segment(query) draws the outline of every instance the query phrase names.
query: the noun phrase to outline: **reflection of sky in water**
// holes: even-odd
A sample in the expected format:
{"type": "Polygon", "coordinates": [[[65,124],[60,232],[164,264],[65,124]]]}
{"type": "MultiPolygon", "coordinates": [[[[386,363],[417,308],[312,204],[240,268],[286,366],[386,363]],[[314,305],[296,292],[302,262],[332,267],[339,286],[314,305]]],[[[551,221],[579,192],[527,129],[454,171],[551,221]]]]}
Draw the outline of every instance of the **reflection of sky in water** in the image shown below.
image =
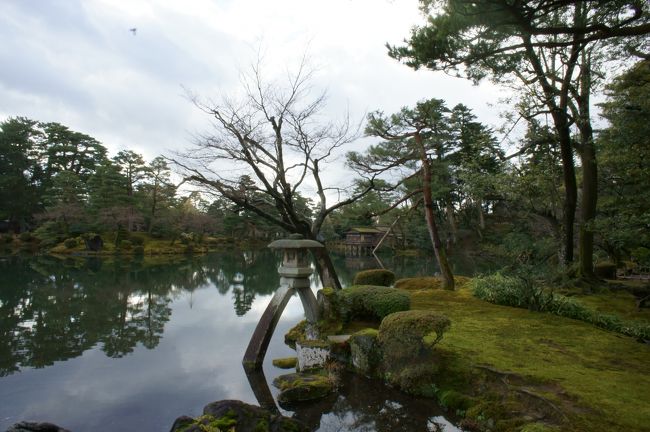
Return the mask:
{"type": "MultiPolygon", "coordinates": [[[[39,369],[23,366],[20,371],[0,378],[0,430],[4,430],[15,422],[25,420],[54,422],[75,432],[92,431],[168,430],[179,415],[198,416],[207,403],[223,399],[239,399],[252,404],[258,404],[240,362],[258,320],[271,299],[269,275],[275,264],[264,267],[264,255],[256,258],[244,257],[248,267],[236,263],[245,273],[219,267],[219,262],[207,256],[204,267],[157,267],[147,273],[132,272],[128,279],[114,276],[126,270],[113,270],[105,265],[101,273],[56,271],[60,281],[42,289],[50,303],[73,301],[70,310],[63,308],[62,321],[49,321],[56,331],[57,322],[73,322],[86,313],[102,319],[115,319],[115,299],[124,299],[129,306],[125,318],[128,323],[147,315],[147,283],[157,284],[154,298],[170,300],[171,315],[160,314],[163,335],[153,349],[147,349],[140,343],[120,358],[111,358],[106,350],[106,341],[84,351],[60,350],[67,359],[39,369]],[[244,301],[243,309],[236,309],[241,296],[254,300],[250,306],[244,301]],[[76,281],[80,274],[85,276],[83,289],[76,281]],[[98,306],[111,311],[108,315],[92,307],[98,306]],[[177,281],[174,277],[185,270],[184,279],[177,281]],[[151,272],[167,271],[154,279],[151,272]],[[187,281],[195,281],[194,288],[186,288],[187,281]],[[74,294],[66,298],[66,290],[74,294]],[[128,284],[120,290],[120,283],[128,284]]],[[[306,405],[295,412],[295,416],[318,431],[459,431],[443,417],[433,401],[414,399],[356,377],[347,379],[339,393],[327,399],[306,405]]],[[[271,366],[272,359],[296,355],[294,351],[283,344],[284,334],[304,316],[299,298],[295,294],[288,304],[277,327],[265,358],[264,371],[268,382],[286,372],[271,366]]],[[[11,299],[17,317],[31,308],[34,297],[25,295],[20,302],[11,299]]],[[[35,361],[44,351],[26,346],[27,364],[49,364],[49,361],[35,361]]],[[[35,330],[36,323],[27,312],[19,325],[29,331],[35,330]]],[[[87,332],[90,340],[98,340],[92,329],[76,328],[82,338],[87,332]]],[[[43,314],[56,311],[36,301],[34,307],[43,314]]],[[[15,278],[12,287],[18,290],[25,279],[15,278]]],[[[349,269],[342,279],[347,285],[354,270],[349,269]]],[[[33,296],[41,282],[37,277],[31,286],[33,296]]],[[[318,278],[311,276],[313,290],[321,286],[318,278]]],[[[277,396],[278,390],[271,386],[272,395],[277,396]]]]}
{"type": "MultiPolygon", "coordinates": [[[[74,431],[93,430],[168,430],[176,417],[183,414],[199,415],[204,405],[215,400],[234,398],[257,404],[241,367],[241,358],[258,319],[271,297],[257,295],[250,311],[242,317],[235,316],[230,293],[221,296],[214,288],[201,287],[192,293],[184,292],[171,303],[173,311],[160,344],[152,351],[138,346],[131,355],[116,359],[110,358],[97,347],[87,351],[82,356],[41,369],[28,369],[0,379],[0,431],[19,420],[51,421],[74,431]]],[[[293,351],[283,344],[284,333],[302,318],[302,308],[298,297],[294,296],[289,303],[278,326],[266,358],[265,370],[270,381],[281,372],[269,364],[273,358],[292,355],[293,351]]]]}

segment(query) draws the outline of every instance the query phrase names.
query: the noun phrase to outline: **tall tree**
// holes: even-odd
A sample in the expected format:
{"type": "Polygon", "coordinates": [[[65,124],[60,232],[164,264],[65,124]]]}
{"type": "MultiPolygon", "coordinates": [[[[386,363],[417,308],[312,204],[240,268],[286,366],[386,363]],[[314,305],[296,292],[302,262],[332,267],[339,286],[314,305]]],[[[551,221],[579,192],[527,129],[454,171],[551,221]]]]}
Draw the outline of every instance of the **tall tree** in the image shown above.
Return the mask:
{"type": "MultiPolygon", "coordinates": [[[[390,116],[377,112],[369,114],[366,130],[366,135],[380,137],[384,142],[370,148],[366,157],[351,152],[348,156],[349,163],[360,171],[366,173],[383,173],[395,168],[401,169],[407,165],[412,166],[416,174],[421,176],[420,184],[425,210],[425,219],[431,243],[439,265],[445,289],[454,290],[454,279],[447,257],[446,249],[441,240],[438,226],[436,220],[432,186],[433,180],[432,159],[441,160],[448,148],[448,132],[446,128],[445,114],[448,110],[441,99],[432,99],[418,103],[414,109],[404,108],[399,112],[390,116]]],[[[413,177],[413,172],[406,177],[413,177]]]]}
{"type": "MultiPolygon", "coordinates": [[[[198,141],[193,149],[177,158],[174,163],[186,170],[188,180],[216,192],[225,198],[291,233],[298,233],[309,239],[317,239],[326,217],[337,209],[352,203],[370,191],[371,187],[331,203],[332,196],[344,190],[327,185],[324,171],[337,155],[337,150],[357,137],[356,132],[347,118],[341,125],[323,120],[324,94],[310,95],[310,81],[314,72],[308,70],[304,58],[296,72],[289,75],[287,84],[267,83],[263,78],[258,64],[243,81],[243,97],[238,101],[226,98],[215,104],[206,104],[194,97],[195,104],[214,119],[215,130],[198,141]],[[305,214],[297,204],[295,197],[301,191],[311,190],[317,198],[313,215],[305,214]],[[249,187],[263,199],[252,200],[239,189],[239,177],[229,176],[233,169],[239,169],[239,174],[248,174],[255,183],[249,187]],[[219,168],[214,162],[226,162],[228,169],[219,168]],[[266,208],[274,208],[273,214],[266,208]]],[[[324,286],[341,287],[328,252],[315,251],[316,266],[324,286]]]]}
{"type": "Polygon", "coordinates": [[[565,194],[563,210],[564,261],[567,265],[573,261],[573,229],[578,197],[573,152],[575,147],[581,157],[583,178],[582,206],[579,247],[580,253],[579,273],[586,278],[593,277],[592,261],[593,235],[589,227],[594,215],[597,198],[595,187],[597,171],[588,108],[593,81],[591,71],[593,67],[592,46],[602,42],[625,42],[627,51],[637,53],[648,48],[647,35],[650,31],[650,7],[645,0],[617,0],[611,1],[593,0],[571,1],[542,0],[531,2],[504,0],[421,0],[422,10],[430,14],[427,25],[414,29],[405,47],[390,47],[390,55],[415,68],[424,67],[465,76],[476,81],[488,76],[499,82],[519,80],[528,94],[532,94],[541,105],[533,114],[548,113],[553,120],[560,146],[565,194]],[[571,138],[571,127],[575,123],[582,135],[578,143],[571,138]]]}
{"type": "Polygon", "coordinates": [[[145,170],[145,180],[140,189],[144,195],[144,204],[148,207],[143,213],[148,215],[147,226],[147,230],[150,234],[157,223],[159,214],[162,208],[172,205],[177,187],[171,183],[170,175],[171,171],[166,161],[163,157],[159,156],[152,160],[145,170]]]}
{"type": "Polygon", "coordinates": [[[603,116],[609,121],[609,126],[602,131],[598,138],[601,162],[601,177],[600,185],[602,197],[599,204],[600,215],[596,219],[596,228],[603,242],[603,246],[615,260],[639,247],[650,248],[650,138],[650,59],[637,64],[628,71],[616,78],[607,90],[608,100],[602,104],[603,116]]]}
{"type": "Polygon", "coordinates": [[[15,230],[25,229],[34,214],[42,209],[41,196],[43,173],[38,161],[38,143],[42,138],[42,134],[37,127],[37,122],[25,118],[19,117],[8,119],[0,124],[0,219],[9,221],[15,230]]]}
{"type": "Polygon", "coordinates": [[[94,138],[82,133],[73,131],[67,127],[58,123],[43,123],[41,126],[46,137],[44,144],[47,157],[45,172],[48,180],[54,177],[59,171],[71,171],[83,180],[87,181],[96,168],[106,160],[107,149],[94,138]]]}
{"type": "Polygon", "coordinates": [[[144,158],[139,154],[131,150],[121,150],[113,159],[114,164],[120,168],[121,172],[127,180],[126,185],[127,189],[126,191],[128,196],[133,196],[135,190],[138,183],[146,177],[147,168],[145,165],[144,158]]]}

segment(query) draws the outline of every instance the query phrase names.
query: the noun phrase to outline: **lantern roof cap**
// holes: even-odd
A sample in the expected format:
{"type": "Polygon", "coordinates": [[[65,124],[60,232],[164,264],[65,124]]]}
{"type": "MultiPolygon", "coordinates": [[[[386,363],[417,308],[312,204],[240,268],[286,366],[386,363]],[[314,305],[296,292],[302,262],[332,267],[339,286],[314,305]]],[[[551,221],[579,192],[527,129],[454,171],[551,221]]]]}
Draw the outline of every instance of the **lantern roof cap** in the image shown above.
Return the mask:
{"type": "Polygon", "coordinates": [[[276,240],[270,243],[268,247],[272,249],[311,249],[324,248],[323,244],[319,242],[314,240],[306,239],[300,234],[292,234],[286,239],[282,239],[276,240]]]}

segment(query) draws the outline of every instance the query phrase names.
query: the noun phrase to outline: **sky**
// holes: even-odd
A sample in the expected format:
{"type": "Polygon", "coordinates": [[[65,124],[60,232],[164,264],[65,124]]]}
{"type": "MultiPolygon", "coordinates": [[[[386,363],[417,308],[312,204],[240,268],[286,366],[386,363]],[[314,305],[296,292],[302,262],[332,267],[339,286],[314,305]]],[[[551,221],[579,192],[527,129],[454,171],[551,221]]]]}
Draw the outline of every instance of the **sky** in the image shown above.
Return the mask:
{"type": "MultiPolygon", "coordinates": [[[[349,111],[353,119],[362,120],[367,112],[379,110],[389,113],[431,97],[444,99],[450,108],[461,102],[473,109],[479,120],[491,126],[498,126],[501,108],[496,101],[504,95],[498,88],[485,83],[475,87],[468,81],[425,70],[415,71],[388,57],[385,43],[398,44],[407,37],[412,26],[424,22],[416,0],[237,0],[1,0],[0,8],[0,120],[18,115],[41,121],[60,123],[98,139],[114,154],[119,150],[130,149],[143,154],[148,161],[158,155],[189,148],[193,136],[209,129],[209,118],[188,100],[185,88],[202,97],[215,99],[224,94],[235,95],[241,90],[240,72],[248,70],[261,51],[264,69],[270,77],[282,77],[306,52],[316,71],[314,86],[328,92],[327,113],[334,119],[349,111]]],[[[361,140],[344,150],[363,150],[369,140],[361,140]]]]}

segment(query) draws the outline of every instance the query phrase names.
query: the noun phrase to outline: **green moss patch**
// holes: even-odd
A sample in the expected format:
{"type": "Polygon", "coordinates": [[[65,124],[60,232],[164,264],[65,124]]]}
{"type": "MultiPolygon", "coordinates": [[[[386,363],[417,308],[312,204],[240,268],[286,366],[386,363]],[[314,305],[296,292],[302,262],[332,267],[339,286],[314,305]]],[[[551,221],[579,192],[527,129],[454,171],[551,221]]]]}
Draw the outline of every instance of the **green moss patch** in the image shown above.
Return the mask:
{"type": "MultiPolygon", "coordinates": [[[[401,279],[395,282],[395,288],[411,291],[437,289],[442,289],[442,279],[438,277],[416,277],[412,278],[407,278],[401,279]]],[[[471,279],[461,276],[455,276],[454,278],[456,289],[461,288],[471,279]]]]}
{"type": "Polygon", "coordinates": [[[466,411],[470,419],[485,426],[490,418],[493,430],[544,430],[627,431],[647,431],[650,424],[649,398],[650,376],[647,370],[650,363],[650,346],[637,343],[634,339],[600,329],[586,323],[549,314],[491,304],[473,297],[470,289],[462,288],[455,292],[440,290],[422,290],[412,293],[412,309],[444,313],[454,323],[436,347],[431,363],[439,366],[434,381],[439,398],[444,391],[453,390],[472,399],[474,405],[466,411]],[[497,423],[509,419],[510,423],[497,423]]]}

